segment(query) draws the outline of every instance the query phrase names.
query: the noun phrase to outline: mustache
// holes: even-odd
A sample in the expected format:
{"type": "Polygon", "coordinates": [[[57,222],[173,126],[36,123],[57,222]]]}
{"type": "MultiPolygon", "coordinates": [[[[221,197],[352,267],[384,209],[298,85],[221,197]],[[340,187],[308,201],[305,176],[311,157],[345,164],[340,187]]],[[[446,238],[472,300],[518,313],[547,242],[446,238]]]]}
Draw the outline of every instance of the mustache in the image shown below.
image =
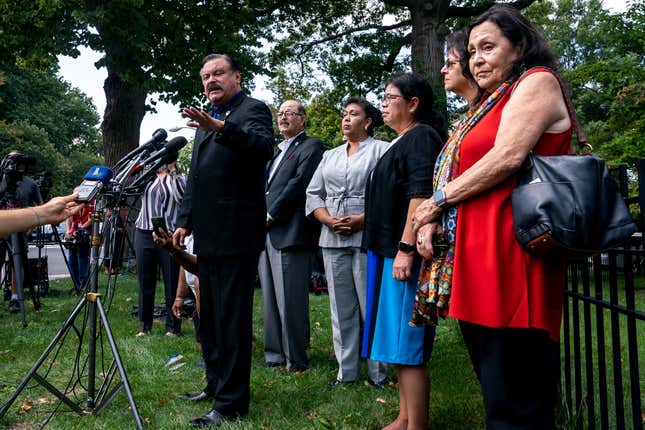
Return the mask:
{"type": "Polygon", "coordinates": [[[207,88],[208,90],[209,91],[216,90],[220,90],[223,88],[217,83],[210,83],[207,88]]]}
{"type": "Polygon", "coordinates": [[[285,125],[287,126],[291,124],[287,121],[282,121],[278,124],[281,125],[285,125]]]}

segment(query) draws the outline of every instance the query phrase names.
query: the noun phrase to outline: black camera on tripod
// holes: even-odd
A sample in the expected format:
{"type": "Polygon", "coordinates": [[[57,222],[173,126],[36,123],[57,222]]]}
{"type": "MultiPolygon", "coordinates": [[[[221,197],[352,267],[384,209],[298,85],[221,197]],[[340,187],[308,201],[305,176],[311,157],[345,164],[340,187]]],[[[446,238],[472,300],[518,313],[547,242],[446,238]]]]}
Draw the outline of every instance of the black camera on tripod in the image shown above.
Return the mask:
{"type": "Polygon", "coordinates": [[[35,164],[36,160],[34,156],[26,155],[19,151],[12,151],[7,155],[6,155],[0,163],[0,173],[10,176],[18,176],[24,174],[28,166],[35,164]]]}
{"type": "Polygon", "coordinates": [[[72,234],[71,238],[66,240],[62,241],[63,246],[67,249],[72,250],[80,249],[81,250],[86,250],[90,248],[90,240],[89,233],[84,228],[80,228],[72,234]]]}

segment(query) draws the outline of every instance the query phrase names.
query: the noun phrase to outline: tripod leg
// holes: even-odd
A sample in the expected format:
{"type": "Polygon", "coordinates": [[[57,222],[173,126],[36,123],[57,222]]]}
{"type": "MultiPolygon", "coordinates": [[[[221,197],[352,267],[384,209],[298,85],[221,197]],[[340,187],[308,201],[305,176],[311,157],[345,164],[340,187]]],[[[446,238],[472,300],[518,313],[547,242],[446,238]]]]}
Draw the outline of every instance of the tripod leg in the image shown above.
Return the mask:
{"type": "MultiPolygon", "coordinates": [[[[9,399],[4,403],[0,409],[0,419],[5,414],[29,382],[31,378],[35,376],[37,371],[46,359],[50,353],[57,345],[60,340],[70,328],[74,320],[85,304],[86,300],[84,296],[79,302],[68,318],[37,361],[22,381],[9,399]]],[[[80,407],[78,413],[82,414],[80,407]]],[[[46,388],[49,388],[45,385],[42,385],[46,388]]]]}
{"type": "Polygon", "coordinates": [[[21,248],[22,244],[18,233],[13,233],[11,236],[11,242],[13,265],[13,276],[15,276],[16,290],[20,307],[22,324],[23,328],[27,327],[27,322],[26,318],[24,301],[23,282],[24,284],[23,274],[24,267],[21,248]]]}
{"type": "Polygon", "coordinates": [[[115,341],[104,309],[100,297],[96,297],[96,306],[99,312],[113,355],[115,361],[119,370],[124,389],[125,389],[129,404],[133,413],[135,420],[138,429],[143,430],[143,424],[137,408],[134,399],[124,367],[121,360],[115,341]]]}

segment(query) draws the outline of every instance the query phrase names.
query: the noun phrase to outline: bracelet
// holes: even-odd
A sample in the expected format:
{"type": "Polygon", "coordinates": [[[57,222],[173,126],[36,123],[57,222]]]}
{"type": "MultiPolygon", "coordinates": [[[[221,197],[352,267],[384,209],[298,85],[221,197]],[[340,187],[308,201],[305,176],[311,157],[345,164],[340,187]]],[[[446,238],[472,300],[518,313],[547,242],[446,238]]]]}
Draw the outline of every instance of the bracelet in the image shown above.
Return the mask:
{"type": "Polygon", "coordinates": [[[39,213],[35,207],[31,206],[31,210],[32,210],[36,217],[36,223],[35,227],[37,227],[41,225],[42,223],[42,219],[39,213]]]}
{"type": "Polygon", "coordinates": [[[173,300],[177,301],[179,300],[183,302],[184,300],[184,298],[180,298],[178,297],[173,300]]]}

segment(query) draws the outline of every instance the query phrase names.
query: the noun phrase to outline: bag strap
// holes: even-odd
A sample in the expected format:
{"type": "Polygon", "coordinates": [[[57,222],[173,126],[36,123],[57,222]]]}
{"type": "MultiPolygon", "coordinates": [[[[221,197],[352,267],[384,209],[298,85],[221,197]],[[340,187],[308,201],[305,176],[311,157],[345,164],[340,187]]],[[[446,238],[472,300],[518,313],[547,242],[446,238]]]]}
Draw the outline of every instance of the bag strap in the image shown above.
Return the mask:
{"type": "Polygon", "coordinates": [[[588,142],[586,134],[581,126],[571,100],[568,87],[557,73],[551,68],[544,66],[537,66],[539,67],[534,67],[524,72],[518,80],[518,83],[524,78],[529,71],[536,69],[543,69],[551,73],[557,80],[560,86],[570,119],[575,130],[579,149],[580,152],[586,151],[591,154],[593,147],[588,142]]]}
{"type": "Polygon", "coordinates": [[[586,134],[582,128],[572,103],[570,96],[568,87],[561,78],[554,70],[552,73],[558,81],[560,85],[568,112],[574,128],[576,132],[577,139],[580,152],[587,150],[589,153],[592,152],[593,148],[588,142],[586,134]]]}

